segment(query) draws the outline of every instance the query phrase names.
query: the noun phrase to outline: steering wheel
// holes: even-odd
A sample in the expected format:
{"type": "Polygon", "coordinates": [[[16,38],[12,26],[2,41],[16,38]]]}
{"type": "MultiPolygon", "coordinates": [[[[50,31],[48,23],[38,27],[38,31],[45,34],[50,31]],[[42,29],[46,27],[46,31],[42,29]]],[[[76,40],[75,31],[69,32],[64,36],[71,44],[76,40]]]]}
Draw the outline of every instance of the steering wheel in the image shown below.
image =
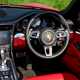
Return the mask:
{"type": "Polygon", "coordinates": [[[35,55],[39,56],[39,57],[48,59],[57,57],[58,56],[62,54],[66,48],[68,44],[69,40],[69,28],[68,24],[67,24],[65,19],[59,14],[55,12],[54,13],[50,13],[51,12],[47,13],[42,13],[35,16],[31,19],[26,30],[27,42],[29,46],[29,47],[35,55]]]}

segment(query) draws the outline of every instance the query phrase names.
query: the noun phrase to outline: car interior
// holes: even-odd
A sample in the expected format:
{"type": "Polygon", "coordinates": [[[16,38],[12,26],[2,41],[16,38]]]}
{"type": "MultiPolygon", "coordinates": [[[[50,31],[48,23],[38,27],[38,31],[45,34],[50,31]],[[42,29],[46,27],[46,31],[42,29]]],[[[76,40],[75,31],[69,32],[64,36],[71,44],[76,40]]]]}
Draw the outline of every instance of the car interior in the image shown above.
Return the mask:
{"type": "Polygon", "coordinates": [[[0,80],[45,80],[80,80],[80,1],[78,0],[64,0],[58,0],[60,1],[60,5],[59,2],[57,0],[53,0],[49,2],[46,0],[39,2],[37,0],[33,0],[28,3],[29,0],[24,0],[20,2],[16,1],[17,0],[11,1],[13,0],[8,1],[5,0],[1,1],[0,2],[0,80]]]}

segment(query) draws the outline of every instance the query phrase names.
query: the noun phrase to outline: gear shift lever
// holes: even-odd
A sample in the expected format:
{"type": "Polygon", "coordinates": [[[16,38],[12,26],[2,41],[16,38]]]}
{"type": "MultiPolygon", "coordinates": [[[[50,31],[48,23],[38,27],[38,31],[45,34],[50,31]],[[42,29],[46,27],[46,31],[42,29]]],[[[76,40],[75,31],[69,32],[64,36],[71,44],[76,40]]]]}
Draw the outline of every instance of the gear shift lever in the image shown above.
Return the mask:
{"type": "Polygon", "coordinates": [[[5,50],[3,49],[0,50],[2,62],[0,68],[0,72],[1,70],[4,71],[9,70],[9,68],[8,68],[6,63],[9,58],[5,55],[5,50]]]}
{"type": "Polygon", "coordinates": [[[12,61],[9,55],[9,50],[8,52],[7,48],[1,48],[0,51],[1,57],[1,61],[2,61],[0,65],[0,80],[17,80],[17,78],[15,74],[13,64],[12,66],[12,61]]]}
{"type": "Polygon", "coordinates": [[[11,30],[9,31],[0,31],[0,54],[1,58],[0,69],[0,80],[18,80],[15,67],[13,59],[11,52],[12,53],[11,49],[12,51],[11,47],[12,49],[12,45],[10,44],[12,44],[11,39],[11,34],[12,36],[11,30]]]}

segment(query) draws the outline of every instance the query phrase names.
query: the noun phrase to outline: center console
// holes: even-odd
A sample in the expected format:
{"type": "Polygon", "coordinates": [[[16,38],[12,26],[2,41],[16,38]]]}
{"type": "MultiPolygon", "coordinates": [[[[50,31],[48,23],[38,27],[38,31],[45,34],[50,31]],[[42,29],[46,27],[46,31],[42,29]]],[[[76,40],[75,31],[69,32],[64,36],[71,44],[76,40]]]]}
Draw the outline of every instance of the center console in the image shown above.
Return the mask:
{"type": "Polygon", "coordinates": [[[12,36],[13,32],[12,34],[13,30],[10,26],[0,26],[0,80],[17,80],[16,72],[14,63],[12,57],[12,44],[11,46],[12,40],[12,36]]]}

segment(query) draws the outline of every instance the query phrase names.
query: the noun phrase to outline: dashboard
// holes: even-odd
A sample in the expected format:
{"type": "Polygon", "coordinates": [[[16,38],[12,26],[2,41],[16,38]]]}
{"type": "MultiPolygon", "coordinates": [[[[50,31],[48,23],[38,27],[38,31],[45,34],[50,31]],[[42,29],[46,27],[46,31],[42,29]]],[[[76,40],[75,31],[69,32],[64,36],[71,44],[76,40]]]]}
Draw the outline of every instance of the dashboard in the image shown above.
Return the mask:
{"type": "MultiPolygon", "coordinates": [[[[26,35],[27,35],[26,30],[31,19],[34,18],[34,16],[35,16],[40,14],[44,16],[39,17],[38,18],[34,20],[34,22],[31,24],[31,29],[30,29],[31,30],[31,29],[37,30],[38,29],[38,30],[41,30],[41,32],[44,31],[45,28],[48,28],[48,27],[51,28],[50,30],[50,32],[49,31],[51,37],[55,37],[53,36],[54,33],[51,31],[52,28],[51,27],[53,27],[53,29],[57,30],[58,29],[59,30],[59,25],[62,30],[62,28],[64,26],[64,29],[63,30],[66,29],[65,25],[62,23],[62,25],[60,24],[60,22],[59,22],[59,18],[57,17],[57,14],[60,14],[60,12],[57,11],[57,10],[51,10],[51,9],[50,10],[49,9],[44,9],[44,8],[34,8],[34,7],[22,7],[22,6],[21,7],[20,6],[18,7],[18,6],[15,7],[14,6],[2,6],[0,7],[0,28],[5,29],[5,30],[10,30],[11,31],[12,39],[13,39],[13,47],[15,49],[15,52],[17,50],[19,51],[19,50],[24,50],[24,49],[27,50],[27,48],[28,46],[27,45],[28,44],[28,41],[26,39],[27,37],[26,35]],[[53,15],[56,15],[53,17],[53,15]],[[49,15],[48,13],[50,13],[49,15]],[[53,19],[51,19],[53,17],[53,19]],[[56,13],[58,13],[56,14],[56,13]],[[40,26],[42,26],[40,27],[40,26]],[[42,29],[44,29],[42,30],[42,29]],[[45,15],[46,14],[46,15],[45,15]],[[54,19],[54,20],[53,19],[54,19]]],[[[32,39],[32,42],[31,43],[32,45],[34,45],[35,48],[36,48],[36,50],[39,50],[40,53],[42,53],[44,52],[43,49],[40,50],[38,48],[40,48],[42,44],[45,44],[46,43],[46,40],[44,39],[44,37],[41,39],[40,40],[42,40],[42,43],[39,44],[39,42],[41,42],[41,41],[38,42],[38,40],[34,40],[34,39],[32,39]],[[37,46],[39,44],[40,46],[37,47],[37,48],[35,46],[37,46]],[[44,39],[43,41],[42,39],[44,39]],[[44,40],[45,40],[45,43],[44,40]]],[[[56,33],[56,37],[59,38],[59,36],[62,36],[63,35],[65,37],[67,33],[63,31],[60,31],[56,33]],[[60,34],[60,35],[57,35],[60,34]]],[[[61,46],[61,43],[63,42],[63,44],[65,44],[65,42],[64,39],[62,37],[63,41],[61,42],[60,40],[57,44],[57,41],[55,41],[54,46],[57,45],[59,47],[61,46]]],[[[36,35],[36,31],[33,31],[32,35],[31,34],[32,38],[35,38],[36,35]]],[[[54,42],[54,39],[52,39],[52,42],[50,44],[54,42]]],[[[56,51],[57,52],[56,47],[54,52],[56,51]]],[[[66,37],[65,40],[66,40],[66,37]]],[[[46,35],[44,34],[44,35],[46,35]]],[[[47,36],[46,37],[47,38],[47,36]]],[[[62,49],[62,47],[61,48],[62,49]]],[[[55,32],[55,31],[54,31],[55,32]]],[[[48,45],[49,45],[49,44],[48,45]]],[[[56,54],[56,53],[55,54],[56,54]]]]}
{"type": "MultiPolygon", "coordinates": [[[[56,11],[57,10],[52,10],[40,8],[25,7],[21,7],[15,6],[17,7],[5,6],[1,6],[0,9],[0,30],[1,30],[0,34],[0,38],[1,38],[3,39],[3,43],[0,39],[0,45],[5,45],[7,44],[9,45],[12,44],[8,42],[12,41],[13,53],[16,65],[17,66],[21,66],[23,67],[27,65],[25,64],[31,63],[33,64],[33,67],[36,71],[37,72],[39,71],[43,73],[43,74],[51,72],[59,72],[64,70],[60,69],[61,67],[66,68],[65,65],[60,65],[60,63],[58,62],[65,54],[66,53],[62,53],[66,51],[68,44],[74,36],[75,34],[70,38],[71,35],[70,34],[69,30],[73,31],[73,28],[72,28],[75,22],[74,22],[71,20],[69,20],[69,24],[66,17],[66,16],[60,12],[56,11]],[[23,57],[22,60],[24,63],[22,63],[16,59],[17,57],[20,61],[22,56],[23,57]],[[65,20],[63,17],[63,15],[66,18],[65,20]],[[57,69],[53,70],[53,67],[57,69]],[[57,63],[54,62],[56,61],[57,63]],[[70,27],[69,25],[70,23],[70,27]],[[59,69],[58,67],[59,65],[59,69]],[[55,54],[52,54],[53,53],[55,54]],[[26,60],[26,63],[25,62],[26,60]],[[49,66],[50,65],[52,66],[49,66]]],[[[75,43],[76,39],[74,40],[71,41],[75,43]]]]}
{"type": "MultiPolygon", "coordinates": [[[[28,24],[28,23],[33,16],[39,13],[39,14],[42,13],[48,12],[48,11],[43,9],[42,11],[42,9],[38,9],[34,8],[35,9],[29,8],[24,7],[26,8],[17,7],[19,8],[16,7],[2,6],[0,8],[0,24],[1,28],[6,29],[4,30],[8,30],[9,27],[9,30],[12,29],[15,36],[15,37],[18,36],[16,37],[21,36],[19,37],[23,36],[23,38],[26,31],[25,30],[28,24]],[[13,29],[14,26],[14,31],[13,29]]],[[[34,22],[33,27],[35,27],[40,23],[40,19],[35,20],[37,21],[38,20],[37,24],[36,25],[34,22]]],[[[46,25],[47,24],[44,20],[43,23],[43,25],[46,25]]],[[[54,22],[53,25],[55,25],[54,22]]],[[[52,12],[51,10],[50,12],[52,12]]]]}
{"type": "MultiPolygon", "coordinates": [[[[13,45],[12,45],[15,50],[14,51],[18,50],[19,52],[20,48],[22,50],[27,50],[29,42],[27,39],[28,32],[27,29],[31,20],[35,17],[38,16],[31,24],[31,28],[29,30],[31,31],[32,30],[31,36],[29,37],[31,37],[30,42],[31,40],[31,45],[34,45],[31,47],[35,48],[36,51],[35,52],[32,48],[32,50],[35,54],[37,50],[38,53],[41,53],[43,57],[44,50],[42,49],[41,48],[42,45],[47,46],[48,46],[48,47],[44,47],[45,51],[45,55],[46,55],[48,59],[51,56],[48,56],[47,52],[48,52],[47,50],[49,46],[51,45],[54,46],[54,50],[53,53],[55,54],[55,58],[57,53],[57,48],[60,49],[64,48],[65,49],[65,45],[66,47],[69,41],[69,35],[67,31],[68,28],[69,30],[69,26],[65,23],[67,22],[62,16],[58,16],[59,14],[61,15],[61,13],[56,10],[46,9],[41,8],[27,7],[21,7],[15,6],[17,7],[11,6],[13,7],[9,6],[1,6],[0,9],[0,24],[1,28],[5,29],[6,30],[10,30],[11,32],[12,39],[13,41],[12,40],[13,45]],[[48,37],[50,37],[51,35],[51,40],[52,41],[48,42],[48,37]],[[41,35],[39,35],[39,33],[35,30],[40,30],[41,35]],[[38,40],[34,38],[38,38],[36,37],[40,36],[40,39],[38,40]],[[45,37],[44,37],[46,33],[50,35],[45,37]],[[54,38],[53,40],[54,36],[56,36],[55,40],[54,38]],[[49,31],[48,31],[45,29],[49,29],[49,31]],[[60,18],[62,18],[61,22],[60,19],[60,18]],[[54,45],[51,44],[55,43],[54,44],[54,45]],[[41,15],[43,16],[40,16],[41,15]],[[38,45],[40,46],[37,46],[38,45]]],[[[60,50],[59,53],[60,51],[59,55],[60,54],[65,50],[60,50]]]]}

